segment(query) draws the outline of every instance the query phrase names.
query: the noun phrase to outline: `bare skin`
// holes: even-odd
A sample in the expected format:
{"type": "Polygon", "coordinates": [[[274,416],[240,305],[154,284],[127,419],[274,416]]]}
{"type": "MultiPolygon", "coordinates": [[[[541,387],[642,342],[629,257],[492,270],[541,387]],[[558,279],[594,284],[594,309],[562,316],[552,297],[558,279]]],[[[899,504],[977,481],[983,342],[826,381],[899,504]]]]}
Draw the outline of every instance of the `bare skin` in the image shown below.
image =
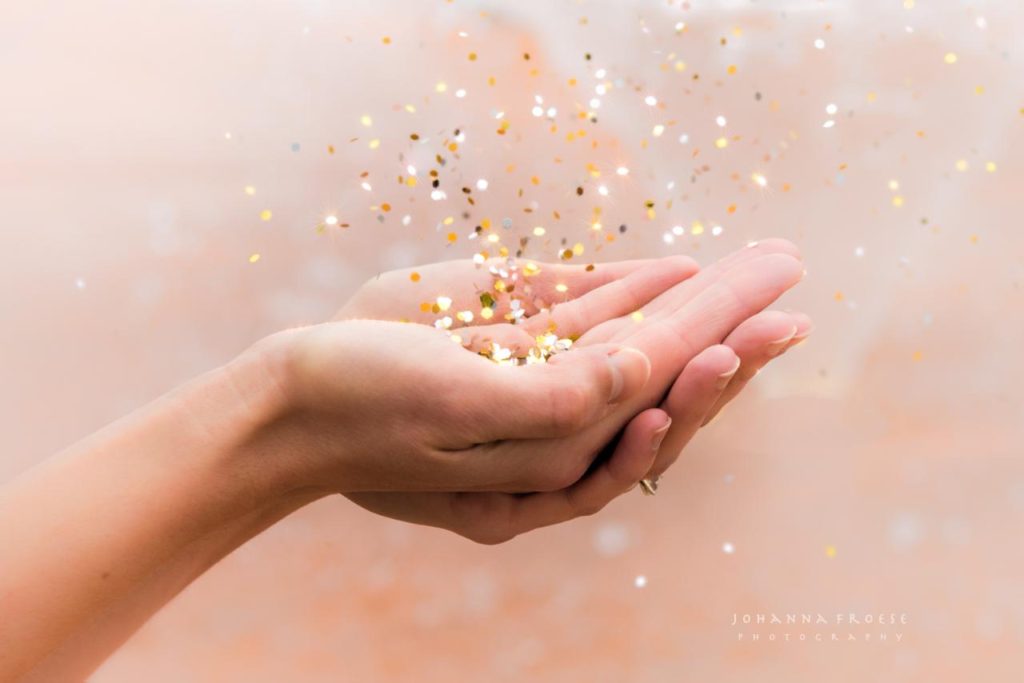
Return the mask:
{"type": "Polygon", "coordinates": [[[193,381],[38,466],[0,490],[0,543],[6,549],[0,570],[0,679],[64,679],[86,676],[170,598],[232,550],[299,507],[326,495],[341,493],[373,512],[417,523],[443,527],[479,542],[501,542],[528,530],[593,513],[649,475],[666,469],[701,426],[767,361],[807,335],[811,326],[804,315],[761,311],[800,279],[802,269],[793,246],[775,239],[741,251],[700,272],[686,259],[600,265],[595,271],[543,265],[524,325],[482,325],[466,331],[469,346],[489,338],[511,345],[542,328],[580,336],[576,349],[544,365],[501,368],[430,327],[392,321],[415,318],[426,287],[438,287],[472,301],[480,274],[470,263],[421,268],[423,287],[413,288],[407,274],[397,273],[368,283],[332,322],[272,335],[227,365],[193,381]],[[613,442],[611,457],[592,466],[596,454],[613,442]]]}

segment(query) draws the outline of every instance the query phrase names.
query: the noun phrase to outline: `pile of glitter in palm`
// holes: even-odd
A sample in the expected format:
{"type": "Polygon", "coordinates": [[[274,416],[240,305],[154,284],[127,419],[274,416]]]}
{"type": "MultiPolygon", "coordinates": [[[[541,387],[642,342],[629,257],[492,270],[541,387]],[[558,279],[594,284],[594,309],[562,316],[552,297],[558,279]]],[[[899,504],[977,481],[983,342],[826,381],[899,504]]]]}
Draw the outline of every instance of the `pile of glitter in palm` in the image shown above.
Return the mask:
{"type": "Polygon", "coordinates": [[[560,338],[553,333],[536,336],[536,345],[528,350],[526,356],[516,356],[511,348],[503,347],[496,342],[492,342],[491,348],[480,353],[485,357],[500,365],[528,365],[548,362],[550,358],[557,354],[570,350],[573,344],[573,340],[568,338],[560,338]]]}

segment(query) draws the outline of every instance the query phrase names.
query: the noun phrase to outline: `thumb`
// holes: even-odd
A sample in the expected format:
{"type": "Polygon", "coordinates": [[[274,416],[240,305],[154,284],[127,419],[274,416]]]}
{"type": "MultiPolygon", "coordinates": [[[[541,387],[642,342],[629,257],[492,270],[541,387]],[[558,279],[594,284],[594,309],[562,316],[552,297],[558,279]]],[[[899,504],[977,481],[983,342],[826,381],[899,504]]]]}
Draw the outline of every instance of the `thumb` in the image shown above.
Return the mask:
{"type": "Polygon", "coordinates": [[[611,407],[636,395],[647,383],[651,370],[650,360],[641,351],[627,346],[612,344],[597,344],[554,356],[548,363],[514,367],[492,366],[491,379],[497,384],[493,388],[502,396],[501,404],[505,407],[490,439],[561,437],[573,434],[598,421],[608,413],[611,407]]]}

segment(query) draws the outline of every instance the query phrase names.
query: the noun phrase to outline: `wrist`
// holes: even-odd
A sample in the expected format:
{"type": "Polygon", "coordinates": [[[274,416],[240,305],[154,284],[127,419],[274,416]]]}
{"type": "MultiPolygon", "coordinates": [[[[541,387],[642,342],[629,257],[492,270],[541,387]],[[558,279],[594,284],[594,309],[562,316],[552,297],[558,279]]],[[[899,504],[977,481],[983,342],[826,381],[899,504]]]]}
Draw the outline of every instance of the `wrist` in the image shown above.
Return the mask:
{"type": "Polygon", "coordinates": [[[258,503],[270,505],[297,497],[314,499],[332,492],[317,490],[303,473],[301,431],[294,426],[298,415],[294,366],[295,345],[301,330],[291,330],[269,336],[199,381],[200,386],[182,401],[196,421],[196,428],[215,445],[209,452],[211,469],[243,487],[237,494],[252,501],[252,508],[258,503]]]}

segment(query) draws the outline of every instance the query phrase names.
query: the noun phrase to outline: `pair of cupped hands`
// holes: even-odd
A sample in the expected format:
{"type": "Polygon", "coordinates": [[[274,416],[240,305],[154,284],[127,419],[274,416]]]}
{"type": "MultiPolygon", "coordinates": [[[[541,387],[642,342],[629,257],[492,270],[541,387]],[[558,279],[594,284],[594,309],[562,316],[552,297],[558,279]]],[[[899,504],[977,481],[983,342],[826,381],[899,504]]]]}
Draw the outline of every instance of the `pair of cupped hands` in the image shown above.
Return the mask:
{"type": "Polygon", "coordinates": [[[458,328],[462,346],[432,324],[436,315],[420,312],[419,303],[440,295],[452,298],[451,310],[479,309],[479,292],[490,288],[491,273],[467,259],[421,267],[415,283],[409,270],[386,273],[364,285],[332,321],[271,336],[280,352],[275,372],[288,408],[277,424],[275,442],[291,452],[289,476],[294,486],[341,493],[369,511],[409,522],[445,528],[483,544],[506,541],[526,531],[594,513],[644,479],[655,479],[670,467],[698,430],[720,411],[765,364],[808,336],[812,325],[806,314],[764,310],[803,276],[798,248],[785,240],[773,239],[751,244],[703,269],[687,256],[599,264],[592,268],[549,263],[516,284],[527,314],[513,325],[497,310],[492,323],[458,328]],[[495,343],[524,353],[542,333],[576,340],[572,350],[554,356],[545,364],[502,366],[478,353],[495,343]]]}

